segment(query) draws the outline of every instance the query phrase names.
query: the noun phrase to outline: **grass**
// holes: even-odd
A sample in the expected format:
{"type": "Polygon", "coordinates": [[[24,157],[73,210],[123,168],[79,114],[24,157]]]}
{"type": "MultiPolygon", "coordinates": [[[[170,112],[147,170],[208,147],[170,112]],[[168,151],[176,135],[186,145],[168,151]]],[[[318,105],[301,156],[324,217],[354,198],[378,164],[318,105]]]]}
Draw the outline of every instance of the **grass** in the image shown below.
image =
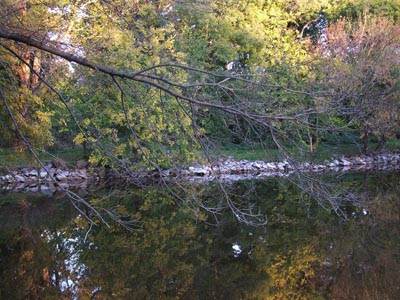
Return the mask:
{"type": "MultiPolygon", "coordinates": [[[[282,160],[282,156],[277,148],[273,146],[266,148],[259,143],[245,144],[240,144],[226,143],[213,149],[211,156],[215,158],[231,156],[234,160],[252,160],[277,161],[282,160]]],[[[360,146],[355,143],[348,140],[337,140],[323,142],[318,146],[317,151],[304,158],[306,161],[312,159],[317,162],[321,162],[332,159],[333,157],[344,156],[359,155],[361,150],[360,146]]],[[[37,166],[37,163],[29,153],[25,152],[18,152],[12,149],[0,149],[0,167],[14,167],[21,168],[30,165],[37,166]]],[[[39,157],[44,163],[59,158],[70,164],[75,164],[78,160],[85,159],[83,151],[79,146],[72,149],[43,152],[39,153],[39,157]]],[[[400,139],[391,139],[385,144],[384,151],[396,151],[400,150],[400,139]]],[[[377,145],[371,141],[370,148],[373,149],[377,145]]]]}
{"type": "MultiPolygon", "coordinates": [[[[21,168],[30,165],[37,166],[38,164],[30,153],[26,152],[20,152],[13,149],[0,149],[0,167],[14,167],[21,168]]],[[[75,164],[78,160],[85,159],[81,148],[76,147],[71,149],[63,150],[40,152],[38,157],[44,162],[48,162],[53,160],[57,158],[61,159],[70,164],[75,164]]]]}
{"type": "Polygon", "coordinates": [[[231,156],[235,160],[249,160],[253,161],[258,160],[263,160],[269,158],[275,160],[279,158],[280,154],[278,149],[273,149],[269,148],[267,149],[263,147],[259,144],[253,145],[242,145],[230,144],[226,144],[215,151],[214,156],[231,156]]]}
{"type": "MultiPolygon", "coordinates": [[[[236,160],[241,160],[245,159],[254,161],[257,160],[274,161],[281,160],[282,156],[278,149],[270,147],[271,148],[264,148],[259,144],[248,145],[226,144],[220,147],[213,156],[223,155],[221,156],[230,156],[236,160]]],[[[322,162],[326,160],[330,160],[335,157],[360,155],[362,152],[362,145],[349,140],[339,140],[335,141],[329,141],[320,143],[316,151],[304,156],[302,160],[312,160],[316,162],[322,162]]],[[[400,150],[400,140],[392,139],[385,144],[383,151],[396,151],[400,150]]],[[[376,146],[376,142],[370,142],[370,149],[374,150],[376,146]]],[[[294,149],[289,148],[288,150],[294,153],[294,149]]]]}

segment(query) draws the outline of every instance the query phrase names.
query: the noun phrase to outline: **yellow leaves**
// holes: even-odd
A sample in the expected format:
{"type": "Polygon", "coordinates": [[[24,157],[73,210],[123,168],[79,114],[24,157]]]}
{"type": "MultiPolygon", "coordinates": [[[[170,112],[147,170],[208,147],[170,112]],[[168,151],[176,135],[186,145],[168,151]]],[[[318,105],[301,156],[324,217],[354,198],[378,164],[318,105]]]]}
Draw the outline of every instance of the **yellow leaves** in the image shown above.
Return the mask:
{"type": "Polygon", "coordinates": [[[86,139],[82,133],[78,133],[78,135],[74,138],[73,142],[78,145],[83,144],[86,140],[86,139]]]}
{"type": "Polygon", "coordinates": [[[77,145],[83,144],[84,142],[88,142],[95,143],[96,141],[97,140],[93,137],[85,137],[85,135],[81,132],[77,134],[73,141],[77,145]]]}
{"type": "Polygon", "coordinates": [[[86,127],[90,125],[91,121],[89,118],[86,118],[81,121],[82,125],[86,126],[86,127]]]}
{"type": "Polygon", "coordinates": [[[45,112],[41,111],[37,111],[35,114],[36,117],[39,122],[43,124],[47,124],[50,125],[51,121],[51,117],[54,116],[54,112],[49,111],[45,112]]]}
{"type": "Polygon", "coordinates": [[[296,249],[286,255],[281,255],[275,256],[272,265],[265,270],[269,273],[272,282],[271,293],[265,298],[266,300],[295,299],[301,300],[308,299],[313,299],[311,294],[310,281],[315,275],[314,264],[318,265],[318,257],[310,244],[296,249]]]}

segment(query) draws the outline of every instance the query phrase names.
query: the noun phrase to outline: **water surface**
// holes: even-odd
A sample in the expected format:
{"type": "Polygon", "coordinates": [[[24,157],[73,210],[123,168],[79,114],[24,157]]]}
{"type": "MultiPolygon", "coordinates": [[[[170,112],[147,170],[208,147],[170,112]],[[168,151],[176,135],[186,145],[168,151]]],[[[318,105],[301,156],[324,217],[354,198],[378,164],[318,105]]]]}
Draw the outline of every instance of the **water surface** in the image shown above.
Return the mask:
{"type": "Polygon", "coordinates": [[[75,208],[70,200],[61,194],[50,195],[34,194],[3,194],[0,198],[0,299],[364,299],[397,299],[400,294],[400,202],[399,172],[324,176],[322,180],[338,185],[337,189],[329,187],[323,193],[330,193],[337,198],[312,198],[308,194],[318,195],[321,185],[275,178],[256,181],[243,181],[226,184],[222,188],[219,184],[158,187],[144,189],[113,187],[84,196],[102,215],[109,226],[102,225],[91,210],[78,204],[80,211],[75,208]],[[347,192],[334,193],[342,188],[350,188],[358,197],[343,198],[347,192]],[[133,230],[128,230],[113,219],[117,216],[133,230]],[[97,222],[91,225],[87,217],[97,222]]]}

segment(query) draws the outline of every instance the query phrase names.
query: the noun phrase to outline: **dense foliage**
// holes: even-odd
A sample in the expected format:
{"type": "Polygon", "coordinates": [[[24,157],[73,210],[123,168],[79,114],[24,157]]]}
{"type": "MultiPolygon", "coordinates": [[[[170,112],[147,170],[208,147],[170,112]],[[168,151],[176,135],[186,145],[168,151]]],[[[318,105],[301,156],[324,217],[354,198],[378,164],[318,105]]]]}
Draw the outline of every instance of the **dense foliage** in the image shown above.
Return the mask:
{"type": "Polygon", "coordinates": [[[1,147],[24,150],[28,141],[34,150],[65,149],[77,144],[89,150],[91,163],[128,168],[169,167],[174,164],[184,165],[199,157],[199,148],[208,150],[212,141],[214,146],[230,143],[243,144],[260,143],[266,148],[278,147],[284,155],[298,155],[316,149],[320,140],[348,132],[358,133],[368,151],[369,137],[379,138],[378,149],[382,148],[386,140],[399,135],[399,29],[400,1],[373,1],[351,0],[321,1],[284,0],[174,1],[64,1],[46,0],[18,1],[4,0],[0,6],[0,101],[1,147]]]}

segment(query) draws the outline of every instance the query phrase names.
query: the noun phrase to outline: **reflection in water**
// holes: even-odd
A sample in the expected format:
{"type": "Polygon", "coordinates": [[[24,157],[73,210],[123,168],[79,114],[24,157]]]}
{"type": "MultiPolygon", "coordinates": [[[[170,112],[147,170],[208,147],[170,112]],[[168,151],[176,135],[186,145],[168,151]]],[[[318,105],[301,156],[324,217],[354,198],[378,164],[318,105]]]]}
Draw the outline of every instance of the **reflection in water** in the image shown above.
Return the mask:
{"type": "Polygon", "coordinates": [[[238,258],[242,252],[242,250],[240,244],[236,243],[235,242],[232,246],[233,252],[235,258],[238,258]]]}
{"type": "Polygon", "coordinates": [[[237,182],[226,186],[222,192],[230,197],[228,202],[219,193],[218,186],[190,186],[192,198],[171,196],[172,186],[169,190],[157,188],[118,190],[104,199],[95,194],[89,201],[105,208],[111,208],[124,216],[143,222],[140,229],[130,232],[116,224],[108,228],[104,226],[93,226],[66,201],[37,195],[6,195],[0,198],[0,270],[1,274],[0,299],[368,299],[397,299],[400,292],[400,211],[398,173],[371,176],[349,175],[338,179],[342,187],[350,187],[364,198],[355,206],[348,203],[340,208],[348,218],[339,217],[335,211],[324,208],[304,195],[295,185],[275,179],[237,182]],[[257,220],[269,220],[265,226],[250,226],[254,220],[249,216],[256,216],[257,220]],[[241,223],[231,207],[238,209],[246,219],[241,223]]]}

